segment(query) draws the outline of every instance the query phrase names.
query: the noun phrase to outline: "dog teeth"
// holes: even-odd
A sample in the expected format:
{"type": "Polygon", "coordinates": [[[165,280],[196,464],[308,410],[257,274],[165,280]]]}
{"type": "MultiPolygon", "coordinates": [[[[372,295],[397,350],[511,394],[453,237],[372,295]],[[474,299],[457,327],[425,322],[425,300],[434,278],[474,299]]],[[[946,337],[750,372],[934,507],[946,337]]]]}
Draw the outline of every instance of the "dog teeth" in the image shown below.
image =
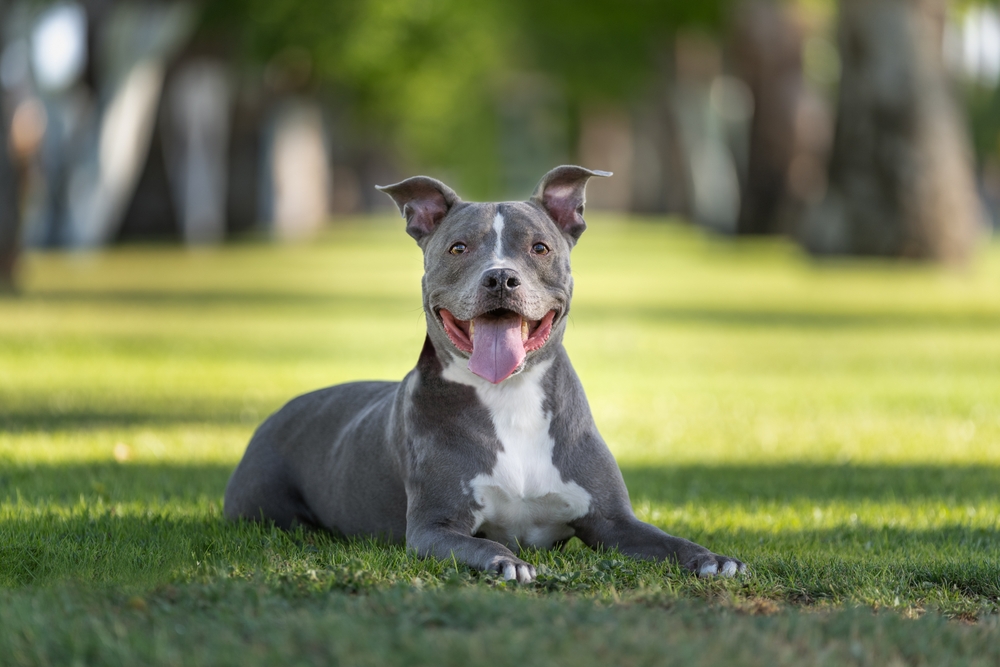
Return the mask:
{"type": "Polygon", "coordinates": [[[521,326],[521,331],[522,343],[527,341],[529,336],[528,333],[528,322],[522,317],[521,326]]]}
{"type": "Polygon", "coordinates": [[[473,338],[474,334],[474,320],[470,320],[469,323],[469,336],[470,340],[473,338]]]}

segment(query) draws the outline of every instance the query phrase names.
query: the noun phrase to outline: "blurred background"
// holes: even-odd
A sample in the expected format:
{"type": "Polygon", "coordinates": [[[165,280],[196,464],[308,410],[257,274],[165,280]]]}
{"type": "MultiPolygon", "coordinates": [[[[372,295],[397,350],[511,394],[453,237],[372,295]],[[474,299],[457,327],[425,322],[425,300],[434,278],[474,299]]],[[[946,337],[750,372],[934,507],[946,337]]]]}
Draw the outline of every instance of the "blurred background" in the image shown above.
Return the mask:
{"type": "Polygon", "coordinates": [[[627,0],[615,3],[593,0],[351,0],[58,1],[0,0],[0,285],[13,286],[20,247],[82,248],[146,239],[204,246],[247,235],[286,240],[307,238],[338,217],[390,209],[391,202],[372,188],[419,173],[440,177],[467,199],[526,198],[540,174],[563,162],[616,172],[590,194],[590,208],[682,219],[727,235],[789,235],[811,253],[903,257],[961,264],[1000,219],[1000,15],[994,3],[935,0],[627,0]]]}

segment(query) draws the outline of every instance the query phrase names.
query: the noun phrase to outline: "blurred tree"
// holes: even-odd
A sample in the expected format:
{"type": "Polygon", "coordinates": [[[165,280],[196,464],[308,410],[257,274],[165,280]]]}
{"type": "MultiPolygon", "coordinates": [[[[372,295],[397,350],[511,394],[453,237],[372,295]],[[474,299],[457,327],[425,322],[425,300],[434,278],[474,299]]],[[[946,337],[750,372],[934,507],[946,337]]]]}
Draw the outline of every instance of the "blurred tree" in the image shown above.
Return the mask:
{"type": "Polygon", "coordinates": [[[736,230],[738,234],[772,234],[784,232],[780,213],[789,198],[788,176],[796,148],[796,116],[801,100],[803,84],[803,40],[798,27],[793,24],[784,7],[770,0],[743,0],[735,9],[729,36],[729,46],[735,71],[747,84],[753,96],[754,110],[750,127],[748,163],[741,193],[740,212],[736,230]]]}
{"type": "Polygon", "coordinates": [[[579,0],[569,5],[558,0],[374,0],[331,2],[324,0],[214,0],[206,6],[205,28],[239,40],[246,55],[263,64],[290,48],[304,51],[313,60],[315,77],[349,109],[350,127],[364,138],[363,143],[390,145],[411,161],[447,171],[462,166],[454,180],[462,190],[481,197],[495,193],[499,186],[500,134],[497,125],[498,106],[511,76],[519,72],[543,72],[564,97],[570,134],[576,133],[580,105],[592,101],[628,101],[645,92],[652,77],[663,76],[662,55],[671,48],[671,34],[680,25],[697,25],[714,30],[721,22],[728,0],[679,1],[631,0],[611,8],[601,0],[579,0]]]}
{"type": "Polygon", "coordinates": [[[942,38],[947,0],[841,0],[838,36],[842,65],[835,136],[826,198],[809,217],[803,231],[803,242],[816,253],[866,254],[960,261],[968,256],[981,232],[982,215],[973,179],[967,142],[942,66],[942,38]]]}
{"type": "Polygon", "coordinates": [[[16,173],[8,148],[9,124],[3,121],[0,125],[0,291],[11,291],[15,288],[16,266],[19,250],[19,220],[18,191],[16,173]]]}
{"type": "Polygon", "coordinates": [[[967,123],[975,153],[977,178],[987,215],[994,226],[1000,225],[1000,74],[997,70],[996,38],[995,40],[997,0],[956,0],[952,6],[957,46],[961,46],[961,53],[953,51],[951,65],[957,70],[967,123]]]}
{"type": "MultiPolygon", "coordinates": [[[[10,118],[0,98],[0,292],[11,291],[15,288],[16,266],[19,250],[19,195],[17,183],[17,173],[9,147],[10,127],[10,118]]],[[[4,0],[0,0],[0,54],[3,50],[3,39],[7,4],[4,0]]]]}
{"type": "MultiPolygon", "coordinates": [[[[678,89],[678,35],[684,31],[697,42],[719,33],[732,0],[701,0],[697,2],[661,0],[630,0],[610,6],[601,0],[579,0],[570,6],[559,0],[509,0],[509,9],[517,27],[516,50],[523,54],[528,66],[544,73],[565,99],[567,123],[567,159],[575,163],[593,159],[584,143],[588,121],[591,130],[623,111],[630,117],[621,137],[631,136],[631,165],[622,169],[621,176],[631,180],[631,186],[620,196],[627,199],[632,210],[647,213],[670,213],[689,217],[697,213],[690,157],[690,129],[679,118],[678,89]]],[[[607,163],[587,165],[596,168],[620,170],[607,163]]]]}
{"type": "Polygon", "coordinates": [[[674,36],[679,28],[693,28],[708,33],[716,33],[723,24],[731,0],[702,0],[695,2],[680,0],[627,0],[610,7],[605,0],[578,0],[569,5],[560,0],[507,0],[510,16],[517,29],[516,39],[521,51],[529,55],[528,64],[549,73],[564,86],[567,94],[574,101],[627,101],[644,92],[653,78],[665,75],[662,61],[672,49],[674,36]]]}
{"type": "Polygon", "coordinates": [[[502,72],[508,30],[502,2],[491,1],[468,3],[458,0],[357,0],[353,2],[329,2],[325,0],[295,0],[277,3],[270,0],[215,0],[206,7],[205,29],[238,38],[243,55],[264,65],[292,51],[308,56],[314,81],[346,112],[346,124],[356,136],[339,136],[338,140],[368,146],[389,146],[412,162],[444,167],[464,165],[459,185],[475,192],[489,191],[495,183],[498,162],[493,110],[494,92],[502,72]]]}

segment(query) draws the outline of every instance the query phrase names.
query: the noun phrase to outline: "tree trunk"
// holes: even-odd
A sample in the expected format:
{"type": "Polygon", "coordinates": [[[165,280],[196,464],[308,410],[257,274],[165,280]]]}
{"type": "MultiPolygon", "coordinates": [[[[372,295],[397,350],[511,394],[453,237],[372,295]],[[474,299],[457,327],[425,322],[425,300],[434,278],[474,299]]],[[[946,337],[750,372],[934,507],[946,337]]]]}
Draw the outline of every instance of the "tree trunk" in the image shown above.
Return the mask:
{"type": "Polygon", "coordinates": [[[15,274],[19,245],[19,220],[18,193],[16,173],[9,154],[7,142],[9,127],[4,122],[0,127],[0,291],[12,291],[15,286],[15,274]]]}
{"type": "MultiPolygon", "coordinates": [[[[13,291],[15,287],[16,267],[19,248],[19,229],[20,225],[19,204],[19,193],[17,173],[9,148],[8,141],[10,134],[9,114],[5,113],[4,106],[0,98],[0,292],[13,291]]],[[[2,39],[6,6],[4,1],[0,0],[0,52],[3,46],[2,39]]]]}
{"type": "Polygon", "coordinates": [[[745,81],[753,95],[754,111],[750,128],[748,163],[741,194],[741,206],[736,230],[738,234],[774,234],[784,232],[780,212],[790,194],[787,187],[788,175],[796,148],[795,119],[802,87],[802,40],[799,30],[790,20],[784,5],[766,0],[745,0],[737,8],[730,34],[730,50],[737,74],[745,81]]]}
{"type": "Polygon", "coordinates": [[[890,256],[957,262],[967,259],[982,231],[983,218],[974,183],[967,141],[943,71],[940,51],[946,0],[840,0],[839,41],[842,66],[836,128],[826,197],[810,214],[802,231],[802,240],[809,249],[819,254],[838,253],[890,256]]]}

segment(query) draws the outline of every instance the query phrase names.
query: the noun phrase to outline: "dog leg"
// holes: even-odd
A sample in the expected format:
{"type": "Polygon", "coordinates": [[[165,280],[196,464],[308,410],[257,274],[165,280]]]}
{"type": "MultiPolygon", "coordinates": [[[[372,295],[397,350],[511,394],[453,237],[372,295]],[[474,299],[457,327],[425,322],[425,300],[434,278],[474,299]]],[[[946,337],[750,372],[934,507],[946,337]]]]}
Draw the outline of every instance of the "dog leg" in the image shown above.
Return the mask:
{"type": "Polygon", "coordinates": [[[669,535],[663,531],[632,516],[613,518],[597,518],[590,516],[580,521],[577,534],[591,548],[616,548],[623,553],[633,557],[649,560],[670,560],[680,564],[700,577],[718,575],[729,577],[746,572],[746,564],[736,559],[716,554],[691,541],[669,535]]]}
{"type": "Polygon", "coordinates": [[[408,526],[406,540],[408,549],[415,551],[420,557],[433,557],[444,560],[453,558],[478,570],[500,574],[506,580],[515,580],[522,584],[535,580],[536,571],[533,566],[518,558],[510,549],[499,543],[488,539],[469,536],[447,526],[408,526]]]}

